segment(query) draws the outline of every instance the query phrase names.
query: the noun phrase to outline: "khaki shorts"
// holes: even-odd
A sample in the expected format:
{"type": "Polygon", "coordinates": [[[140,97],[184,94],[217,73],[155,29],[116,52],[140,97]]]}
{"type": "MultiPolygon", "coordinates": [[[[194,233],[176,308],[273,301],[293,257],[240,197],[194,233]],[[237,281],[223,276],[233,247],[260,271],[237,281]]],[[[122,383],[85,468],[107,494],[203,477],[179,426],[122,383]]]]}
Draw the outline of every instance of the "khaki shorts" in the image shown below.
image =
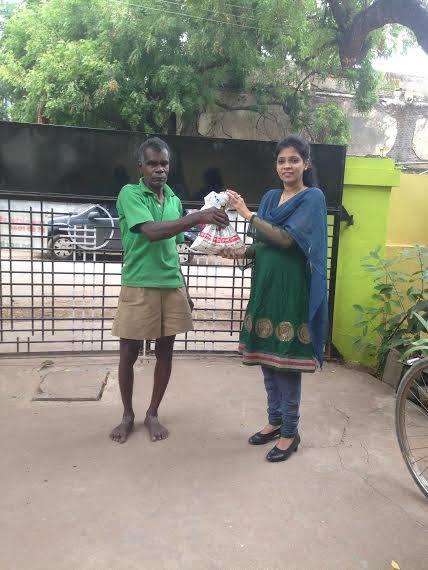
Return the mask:
{"type": "Polygon", "coordinates": [[[190,307],[188,302],[185,288],[171,289],[132,287],[122,285],[120,293],[117,312],[113,324],[112,335],[125,339],[139,340],[154,339],[167,336],[171,336],[193,330],[193,326],[190,307]]]}

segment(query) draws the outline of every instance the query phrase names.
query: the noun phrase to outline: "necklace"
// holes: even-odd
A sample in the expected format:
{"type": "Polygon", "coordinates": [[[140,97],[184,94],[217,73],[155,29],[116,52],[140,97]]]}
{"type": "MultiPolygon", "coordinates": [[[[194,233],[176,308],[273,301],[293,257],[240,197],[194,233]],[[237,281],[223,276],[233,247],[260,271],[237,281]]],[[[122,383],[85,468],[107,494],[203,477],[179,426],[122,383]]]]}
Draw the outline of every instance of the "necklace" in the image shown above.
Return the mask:
{"type": "Polygon", "coordinates": [[[305,187],[304,185],[303,187],[296,192],[295,192],[290,195],[285,194],[286,190],[283,191],[280,198],[278,206],[280,206],[292,198],[299,193],[307,189],[306,185],[305,187]]]}

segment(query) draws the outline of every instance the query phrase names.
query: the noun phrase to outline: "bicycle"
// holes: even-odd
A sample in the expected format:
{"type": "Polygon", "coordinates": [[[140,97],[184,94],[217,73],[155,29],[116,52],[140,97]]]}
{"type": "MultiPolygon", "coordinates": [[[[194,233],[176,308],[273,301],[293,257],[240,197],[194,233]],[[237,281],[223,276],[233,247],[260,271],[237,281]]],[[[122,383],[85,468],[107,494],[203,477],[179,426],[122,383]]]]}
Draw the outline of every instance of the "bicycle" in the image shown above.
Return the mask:
{"type": "Polygon", "coordinates": [[[415,482],[424,495],[428,498],[428,357],[413,359],[411,366],[401,380],[397,391],[395,416],[397,437],[404,460],[415,482]]]}

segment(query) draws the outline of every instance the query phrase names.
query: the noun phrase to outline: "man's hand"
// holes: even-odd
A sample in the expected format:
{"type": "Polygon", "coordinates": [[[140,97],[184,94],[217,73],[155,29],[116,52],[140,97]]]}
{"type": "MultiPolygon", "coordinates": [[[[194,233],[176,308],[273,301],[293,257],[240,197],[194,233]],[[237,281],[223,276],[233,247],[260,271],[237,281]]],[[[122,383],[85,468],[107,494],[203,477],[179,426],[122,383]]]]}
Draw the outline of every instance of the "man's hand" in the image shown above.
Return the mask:
{"type": "Polygon", "coordinates": [[[229,259],[241,259],[245,257],[245,250],[244,252],[240,252],[235,250],[231,250],[225,249],[220,252],[219,255],[224,258],[229,259]]]}
{"type": "Polygon", "coordinates": [[[229,226],[229,219],[223,210],[214,207],[213,207],[199,211],[199,216],[200,220],[199,223],[204,225],[209,224],[214,224],[223,227],[229,226]]]}

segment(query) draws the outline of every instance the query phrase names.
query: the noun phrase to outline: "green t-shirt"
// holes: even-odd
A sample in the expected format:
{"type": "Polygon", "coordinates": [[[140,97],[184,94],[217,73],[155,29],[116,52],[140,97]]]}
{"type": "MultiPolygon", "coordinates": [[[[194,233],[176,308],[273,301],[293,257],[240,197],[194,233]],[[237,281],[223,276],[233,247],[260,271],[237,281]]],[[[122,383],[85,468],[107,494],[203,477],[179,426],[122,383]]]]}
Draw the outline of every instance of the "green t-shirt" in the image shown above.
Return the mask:
{"type": "Polygon", "coordinates": [[[164,195],[163,205],[159,201],[157,195],[146,186],[141,178],[140,183],[125,185],[120,192],[117,201],[117,208],[119,216],[119,222],[124,253],[124,261],[122,271],[122,284],[127,286],[157,288],[180,288],[184,286],[176,244],[184,241],[183,233],[171,238],[152,242],[138,230],[140,225],[146,222],[153,222],[172,221],[181,218],[183,214],[183,208],[180,200],[166,184],[163,189],[164,195]]]}

